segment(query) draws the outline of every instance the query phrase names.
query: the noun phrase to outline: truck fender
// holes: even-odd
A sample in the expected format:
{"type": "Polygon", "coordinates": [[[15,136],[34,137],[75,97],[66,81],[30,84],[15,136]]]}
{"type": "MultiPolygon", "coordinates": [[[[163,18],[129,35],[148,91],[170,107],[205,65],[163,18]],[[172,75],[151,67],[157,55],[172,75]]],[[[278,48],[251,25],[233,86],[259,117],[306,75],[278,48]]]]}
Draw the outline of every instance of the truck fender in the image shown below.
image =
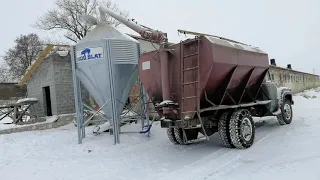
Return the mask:
{"type": "Polygon", "coordinates": [[[286,99],[290,100],[291,104],[293,105],[294,103],[292,95],[292,92],[290,88],[282,87],[280,88],[278,88],[278,103],[280,108],[282,104],[286,99]]]}

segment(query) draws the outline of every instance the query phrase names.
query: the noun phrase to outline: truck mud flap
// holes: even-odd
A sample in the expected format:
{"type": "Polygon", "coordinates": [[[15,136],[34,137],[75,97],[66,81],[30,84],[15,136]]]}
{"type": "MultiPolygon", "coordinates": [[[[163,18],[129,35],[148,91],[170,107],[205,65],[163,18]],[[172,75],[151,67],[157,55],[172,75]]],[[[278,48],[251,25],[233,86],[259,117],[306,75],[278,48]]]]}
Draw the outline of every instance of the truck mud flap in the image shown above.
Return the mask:
{"type": "Polygon", "coordinates": [[[181,121],[176,121],[165,119],[166,120],[161,120],[161,124],[160,122],[161,128],[174,128],[179,127],[177,128],[181,127],[181,121]]]}

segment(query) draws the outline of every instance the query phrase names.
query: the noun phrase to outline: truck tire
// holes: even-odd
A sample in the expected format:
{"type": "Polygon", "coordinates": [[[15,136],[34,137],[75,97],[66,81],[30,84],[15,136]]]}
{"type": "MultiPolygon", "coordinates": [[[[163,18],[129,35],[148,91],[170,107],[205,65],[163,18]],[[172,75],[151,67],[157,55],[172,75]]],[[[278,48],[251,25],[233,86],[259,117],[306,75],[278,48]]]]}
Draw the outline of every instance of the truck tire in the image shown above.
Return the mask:
{"type": "MultiPolygon", "coordinates": [[[[174,132],[175,138],[180,145],[186,145],[190,143],[185,143],[184,141],[183,132],[182,128],[174,128],[174,132]]],[[[199,137],[198,136],[199,131],[195,129],[185,129],[186,137],[187,137],[187,141],[195,140],[199,137]]]]}
{"type": "Polygon", "coordinates": [[[286,99],[285,100],[281,106],[281,113],[277,118],[280,125],[284,125],[289,124],[292,122],[292,117],[293,113],[292,112],[292,108],[290,100],[286,99]]]}
{"type": "Polygon", "coordinates": [[[251,147],[254,141],[255,135],[255,125],[252,117],[249,111],[245,109],[239,109],[232,113],[229,124],[229,129],[231,141],[234,146],[239,149],[245,149],[251,147]]]}
{"type": "Polygon", "coordinates": [[[224,111],[219,118],[218,127],[218,131],[220,139],[223,145],[228,148],[232,148],[236,147],[232,144],[229,129],[230,116],[232,112],[233,111],[224,111]]]}
{"type": "Polygon", "coordinates": [[[167,135],[169,140],[174,144],[178,144],[178,142],[175,137],[174,130],[174,128],[168,128],[167,131],[167,135]]]}

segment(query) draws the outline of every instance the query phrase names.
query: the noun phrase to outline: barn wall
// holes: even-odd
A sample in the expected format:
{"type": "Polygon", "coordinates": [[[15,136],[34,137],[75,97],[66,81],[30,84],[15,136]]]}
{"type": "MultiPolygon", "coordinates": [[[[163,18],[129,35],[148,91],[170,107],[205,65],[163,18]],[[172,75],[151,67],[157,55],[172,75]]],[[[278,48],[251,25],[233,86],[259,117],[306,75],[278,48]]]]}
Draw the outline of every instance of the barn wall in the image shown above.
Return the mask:
{"type": "Polygon", "coordinates": [[[270,66],[270,70],[271,80],[279,86],[283,86],[288,87],[292,89],[293,93],[297,93],[305,90],[317,87],[320,87],[320,80],[318,75],[315,75],[307,73],[297,71],[285,68],[278,67],[274,66],[270,66]]]}

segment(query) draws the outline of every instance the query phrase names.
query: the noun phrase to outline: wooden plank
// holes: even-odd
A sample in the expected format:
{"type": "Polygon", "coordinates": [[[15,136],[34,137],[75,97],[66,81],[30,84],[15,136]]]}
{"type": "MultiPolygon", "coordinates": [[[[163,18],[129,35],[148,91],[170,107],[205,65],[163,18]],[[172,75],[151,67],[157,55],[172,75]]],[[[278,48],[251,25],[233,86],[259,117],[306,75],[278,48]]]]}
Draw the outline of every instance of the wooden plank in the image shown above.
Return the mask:
{"type": "Polygon", "coordinates": [[[27,71],[23,77],[18,84],[18,86],[23,86],[31,77],[33,73],[41,64],[45,59],[48,54],[49,54],[52,49],[53,49],[54,45],[50,45],[52,44],[49,45],[43,50],[39,56],[31,66],[29,70],[27,70],[27,71]]]}

